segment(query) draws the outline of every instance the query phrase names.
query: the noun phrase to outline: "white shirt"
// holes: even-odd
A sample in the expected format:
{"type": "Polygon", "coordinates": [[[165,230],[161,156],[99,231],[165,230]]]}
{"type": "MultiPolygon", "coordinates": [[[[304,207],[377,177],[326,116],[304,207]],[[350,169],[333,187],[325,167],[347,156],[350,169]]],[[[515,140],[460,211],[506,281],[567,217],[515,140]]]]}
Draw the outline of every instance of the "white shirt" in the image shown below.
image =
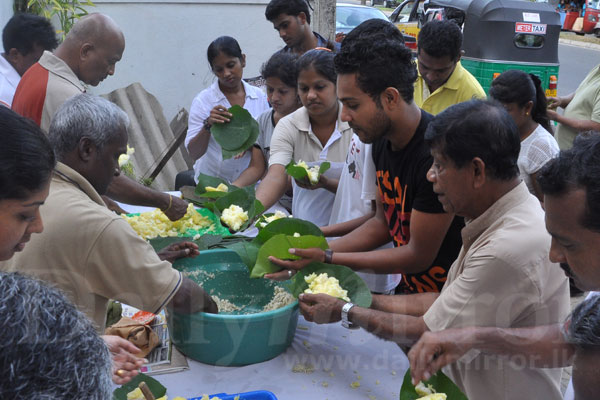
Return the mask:
{"type": "Polygon", "coordinates": [[[3,55],[0,55],[0,104],[4,105],[10,108],[11,107],[14,94],[21,78],[17,71],[13,68],[11,64],[5,59],[3,55]]]}
{"type": "MultiPolygon", "coordinates": [[[[248,166],[251,158],[251,151],[247,151],[241,158],[223,160],[220,146],[211,135],[206,152],[194,163],[195,180],[197,180],[200,173],[221,178],[231,182],[235,181],[248,166]]],[[[211,86],[198,94],[194,99],[191,106],[188,125],[188,131],[185,140],[185,145],[187,149],[190,142],[202,129],[205,120],[210,115],[210,111],[219,104],[229,109],[231,105],[220,89],[217,79],[211,86]]],[[[266,95],[261,89],[250,85],[242,81],[246,95],[245,102],[243,106],[255,119],[269,108],[266,95]]]]}
{"type": "MultiPolygon", "coordinates": [[[[371,145],[362,143],[358,136],[354,133],[349,146],[345,163],[342,169],[337,191],[335,197],[330,218],[329,225],[345,222],[361,217],[371,212],[372,208],[372,201],[376,200],[377,192],[375,167],[371,153],[371,145]]],[[[379,293],[387,292],[395,288],[401,280],[401,274],[379,274],[364,272],[356,272],[363,279],[371,291],[379,293]]],[[[390,242],[380,248],[390,248],[394,245],[390,242]]]]}
{"type": "Polygon", "coordinates": [[[531,135],[530,135],[521,142],[521,147],[518,158],[518,165],[521,179],[525,182],[530,193],[535,195],[531,175],[539,171],[548,161],[556,156],[559,152],[559,148],[557,143],[553,136],[544,128],[538,124],[538,126],[531,135]]]}

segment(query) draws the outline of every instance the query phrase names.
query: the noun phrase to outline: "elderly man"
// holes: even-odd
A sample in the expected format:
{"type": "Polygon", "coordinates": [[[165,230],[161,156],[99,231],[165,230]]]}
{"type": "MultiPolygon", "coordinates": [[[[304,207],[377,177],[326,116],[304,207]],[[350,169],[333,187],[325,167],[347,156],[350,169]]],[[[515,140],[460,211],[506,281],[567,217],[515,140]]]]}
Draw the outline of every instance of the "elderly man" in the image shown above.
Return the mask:
{"type": "MultiPolygon", "coordinates": [[[[518,177],[519,136],[514,122],[503,109],[488,102],[474,100],[450,107],[431,121],[424,138],[430,144],[434,162],[427,175],[445,211],[466,217],[466,226],[462,231],[463,245],[460,254],[448,273],[448,278],[440,294],[431,293],[405,296],[374,296],[372,309],[360,308],[326,295],[300,295],[300,306],[305,317],[316,322],[330,322],[342,319],[362,327],[384,338],[398,342],[414,342],[426,331],[438,331],[452,327],[487,326],[504,328],[559,323],[567,316],[569,307],[568,279],[549,260],[550,238],[543,228],[544,215],[538,200],[530,194],[518,177]]],[[[496,356],[473,352],[465,359],[450,366],[446,371],[471,400],[533,398],[560,399],[560,370],[543,370],[517,364],[496,356]]]]}
{"type": "MultiPolygon", "coordinates": [[[[563,151],[542,169],[538,179],[543,193],[546,212],[546,228],[553,237],[549,257],[556,262],[560,262],[568,275],[573,276],[576,284],[582,290],[600,290],[600,194],[600,170],[600,135],[587,137],[577,137],[571,150],[563,151]]],[[[551,325],[514,329],[471,327],[459,329],[450,329],[434,333],[426,333],[410,352],[413,377],[416,381],[426,378],[440,368],[461,358],[464,354],[472,349],[483,352],[528,360],[530,364],[542,367],[559,367],[571,364],[575,348],[563,334],[564,328],[559,322],[551,325]]],[[[572,393],[567,392],[565,399],[573,399],[572,393]]]]}
{"type": "Polygon", "coordinates": [[[462,41],[463,39],[461,30],[455,22],[448,20],[441,21],[436,20],[426,23],[418,34],[418,50],[417,54],[419,75],[416,81],[414,89],[414,96],[416,104],[424,110],[435,115],[452,105],[476,98],[486,98],[485,92],[474,76],[463,67],[460,62],[462,41]]]}
{"type": "Polygon", "coordinates": [[[119,174],[118,157],[126,151],[128,118],[124,112],[111,102],[99,97],[83,94],[70,99],[61,106],[50,127],[49,137],[59,161],[52,179],[49,196],[40,214],[45,225],[44,232],[33,237],[27,247],[13,258],[9,268],[51,282],[66,292],[81,311],[90,317],[100,331],[104,328],[108,299],[115,299],[141,309],[157,313],[167,304],[177,312],[190,313],[202,311],[217,312],[216,304],[201,288],[172,267],[169,262],[180,257],[198,255],[197,245],[190,243],[181,243],[170,246],[157,255],[149,244],[139,237],[123,219],[108,210],[100,197],[107,189],[112,179],[119,174]]]}
{"type": "MultiPolygon", "coordinates": [[[[96,86],[109,75],[114,75],[115,65],[121,58],[125,45],[124,37],[120,29],[110,17],[94,12],[78,20],[54,53],[44,52],[38,63],[34,64],[23,76],[17,88],[13,101],[12,107],[17,113],[34,120],[46,133],[58,108],[68,99],[75,95],[85,92],[84,84],[96,86]]],[[[115,178],[107,192],[109,198],[126,203],[160,208],[171,220],[177,220],[185,214],[188,204],[178,197],[152,190],[122,175],[115,178]]],[[[111,202],[110,206],[117,211],[122,211],[111,202]]]]}
{"type": "Polygon", "coordinates": [[[44,50],[52,51],[58,44],[55,31],[48,19],[37,15],[22,13],[12,17],[3,29],[2,40],[5,51],[0,56],[0,104],[11,107],[14,94],[21,77],[32,65],[38,61],[44,50]]]}
{"type": "Polygon", "coordinates": [[[97,334],[89,320],[68,301],[63,294],[39,281],[16,274],[0,274],[0,318],[3,322],[0,331],[0,370],[2,374],[0,381],[0,399],[61,399],[65,398],[97,400],[105,400],[111,398],[112,388],[110,377],[111,373],[111,362],[109,352],[101,338],[97,334]]]}

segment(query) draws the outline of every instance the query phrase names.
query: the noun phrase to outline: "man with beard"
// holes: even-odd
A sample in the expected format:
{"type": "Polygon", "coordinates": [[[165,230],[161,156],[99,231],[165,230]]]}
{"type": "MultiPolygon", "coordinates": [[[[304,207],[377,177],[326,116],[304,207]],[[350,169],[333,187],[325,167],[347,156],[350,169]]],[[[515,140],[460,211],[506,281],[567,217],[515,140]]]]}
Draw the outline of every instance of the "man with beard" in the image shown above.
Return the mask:
{"type": "MultiPolygon", "coordinates": [[[[449,213],[445,213],[425,175],[433,161],[424,140],[424,132],[433,117],[420,109],[413,101],[413,87],[417,74],[410,52],[398,38],[370,32],[367,20],[349,33],[335,59],[335,66],[338,73],[337,86],[338,97],[343,105],[341,119],[348,122],[363,143],[372,144],[372,155],[375,165],[378,196],[375,215],[353,231],[330,243],[330,250],[312,249],[291,249],[294,253],[304,258],[296,261],[271,260],[278,265],[290,270],[298,270],[315,260],[345,265],[355,270],[366,270],[380,274],[403,273],[403,278],[395,293],[439,292],[444,284],[448,270],[458,254],[461,244],[460,230],[463,221],[449,213]],[[374,250],[390,241],[394,241],[394,248],[374,250]]],[[[288,271],[281,271],[281,278],[288,277],[288,271]]]]}

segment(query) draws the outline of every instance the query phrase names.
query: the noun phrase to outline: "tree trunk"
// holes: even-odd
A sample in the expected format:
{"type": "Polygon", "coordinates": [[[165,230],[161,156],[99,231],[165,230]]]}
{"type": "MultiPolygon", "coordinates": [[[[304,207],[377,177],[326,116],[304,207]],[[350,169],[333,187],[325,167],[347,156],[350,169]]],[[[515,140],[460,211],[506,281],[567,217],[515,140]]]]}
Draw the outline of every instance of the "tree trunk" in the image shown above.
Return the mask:
{"type": "Polygon", "coordinates": [[[313,7],[314,5],[314,11],[312,17],[311,23],[313,30],[317,32],[327,39],[333,42],[335,39],[335,20],[336,4],[335,0],[314,0],[313,7]]]}

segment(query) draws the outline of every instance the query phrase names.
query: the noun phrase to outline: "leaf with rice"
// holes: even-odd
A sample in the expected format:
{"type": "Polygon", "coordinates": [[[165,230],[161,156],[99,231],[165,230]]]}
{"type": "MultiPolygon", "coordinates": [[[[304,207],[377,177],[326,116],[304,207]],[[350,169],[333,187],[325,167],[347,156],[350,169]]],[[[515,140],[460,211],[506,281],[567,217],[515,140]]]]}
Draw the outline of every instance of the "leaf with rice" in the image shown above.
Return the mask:
{"type": "MultiPolygon", "coordinates": [[[[435,393],[445,393],[448,400],[468,400],[467,398],[453,381],[441,371],[436,372],[429,380],[423,382],[423,386],[432,388],[435,393]]],[[[404,377],[400,393],[399,400],[415,400],[421,398],[423,395],[417,393],[414,385],[412,384],[410,372],[410,367],[404,377]]]]}
{"type": "Polygon", "coordinates": [[[325,273],[330,277],[334,277],[338,280],[341,287],[346,290],[351,302],[361,307],[370,307],[372,300],[372,296],[370,291],[364,280],[351,269],[345,266],[334,264],[330,264],[319,262],[312,262],[293,276],[290,287],[291,292],[296,298],[309,287],[304,278],[313,273],[318,274],[325,273]]]}

